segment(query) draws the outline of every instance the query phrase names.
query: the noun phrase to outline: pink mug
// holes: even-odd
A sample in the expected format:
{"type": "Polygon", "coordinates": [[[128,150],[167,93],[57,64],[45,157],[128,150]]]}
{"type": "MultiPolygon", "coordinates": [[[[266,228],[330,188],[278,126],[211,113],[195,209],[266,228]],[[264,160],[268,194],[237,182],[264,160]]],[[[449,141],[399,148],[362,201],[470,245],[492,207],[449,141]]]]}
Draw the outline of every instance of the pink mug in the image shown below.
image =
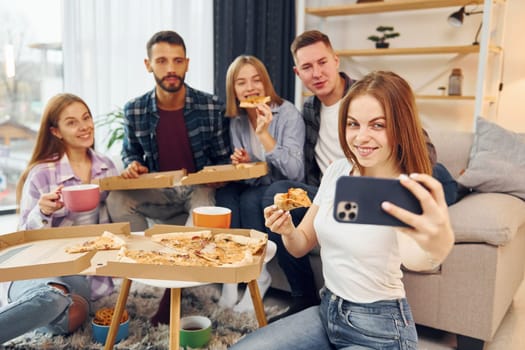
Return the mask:
{"type": "Polygon", "coordinates": [[[76,185],[64,187],[61,191],[62,197],[65,207],[74,212],[78,212],[89,211],[94,209],[98,206],[100,199],[100,192],[99,185],[95,184],[82,184],[80,185],[76,185]]]}

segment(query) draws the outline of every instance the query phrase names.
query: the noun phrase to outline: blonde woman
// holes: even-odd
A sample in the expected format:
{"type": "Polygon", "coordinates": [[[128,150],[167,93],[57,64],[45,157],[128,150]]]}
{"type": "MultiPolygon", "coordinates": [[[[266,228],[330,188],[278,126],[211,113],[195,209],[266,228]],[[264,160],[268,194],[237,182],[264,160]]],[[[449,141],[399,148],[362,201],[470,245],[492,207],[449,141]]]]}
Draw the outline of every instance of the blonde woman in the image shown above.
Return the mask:
{"type": "MultiPolygon", "coordinates": [[[[304,160],[303,153],[305,128],[302,116],[292,103],[281,98],[276,93],[266,68],[262,62],[254,56],[243,55],[236,58],[229,66],[226,78],[226,116],[231,118],[230,125],[230,138],[234,151],[230,158],[233,164],[263,161],[268,164],[268,174],[260,178],[231,183],[223,188],[217,189],[215,197],[216,205],[230,208],[232,212],[231,227],[253,229],[265,231],[262,205],[260,199],[270,184],[278,180],[288,179],[298,181],[304,180],[304,160]],[[240,108],[240,102],[257,96],[270,98],[269,103],[261,103],[251,108],[240,108]]],[[[220,302],[222,306],[233,306],[237,300],[237,285],[225,285],[220,302]]],[[[271,282],[271,278],[265,266],[259,279],[259,287],[263,296],[271,282]]],[[[246,311],[253,307],[248,292],[235,307],[235,311],[246,311]]]]}

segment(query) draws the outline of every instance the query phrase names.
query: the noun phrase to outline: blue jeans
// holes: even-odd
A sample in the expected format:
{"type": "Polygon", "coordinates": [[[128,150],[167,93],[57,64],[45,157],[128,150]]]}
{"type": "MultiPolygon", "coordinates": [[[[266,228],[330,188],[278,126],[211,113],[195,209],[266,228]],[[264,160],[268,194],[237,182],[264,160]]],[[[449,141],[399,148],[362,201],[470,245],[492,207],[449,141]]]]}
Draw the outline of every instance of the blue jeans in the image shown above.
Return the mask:
{"type": "Polygon", "coordinates": [[[70,295],[65,295],[60,290],[49,285],[49,283],[64,285],[68,290],[70,294],[77,294],[83,297],[89,304],[90,298],[90,289],[85,276],[64,276],[29,280],[13,281],[9,289],[9,303],[0,309],[0,344],[35,329],[39,329],[44,332],[54,334],[67,334],[69,322],[68,313],[72,301],[70,295]]]}
{"type": "Polygon", "coordinates": [[[232,182],[221,188],[218,188],[215,193],[215,203],[217,206],[226,207],[232,210],[231,221],[231,228],[236,228],[253,229],[265,232],[263,208],[260,199],[265,192],[268,186],[251,186],[241,182],[232,182]]]}
{"type": "MultiPolygon", "coordinates": [[[[269,239],[276,243],[277,247],[276,255],[278,260],[279,265],[285,274],[290,286],[292,296],[301,297],[299,296],[311,297],[315,297],[318,292],[316,288],[313,273],[308,255],[301,258],[297,258],[289,254],[283,243],[281,235],[274,233],[266,227],[265,229],[268,235],[269,239]]],[[[282,180],[271,184],[265,192],[261,201],[263,209],[273,204],[275,194],[287,192],[289,188],[301,188],[305,190],[312,201],[319,189],[315,186],[310,186],[300,182],[289,180],[282,180]]],[[[300,223],[307,210],[306,208],[298,208],[290,211],[293,221],[296,226],[300,223]]]]}
{"type": "Polygon", "coordinates": [[[418,341],[415,324],[408,304],[406,299],[378,301],[378,302],[362,304],[349,302],[331,293],[327,288],[322,288],[321,293],[321,304],[307,309],[277,321],[253,332],[242,339],[229,349],[271,350],[283,349],[304,350],[317,349],[321,350],[336,349],[386,349],[416,350],[418,341]]]}

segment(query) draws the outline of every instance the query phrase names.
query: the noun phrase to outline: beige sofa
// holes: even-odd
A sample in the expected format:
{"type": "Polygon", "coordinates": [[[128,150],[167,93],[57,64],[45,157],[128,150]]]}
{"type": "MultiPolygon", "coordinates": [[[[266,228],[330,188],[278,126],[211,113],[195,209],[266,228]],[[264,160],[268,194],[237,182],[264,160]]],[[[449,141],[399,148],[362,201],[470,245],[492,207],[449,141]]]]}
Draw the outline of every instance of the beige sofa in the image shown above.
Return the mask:
{"type": "MultiPolygon", "coordinates": [[[[513,196],[499,193],[473,193],[466,196],[449,208],[451,220],[456,234],[456,243],[451,253],[438,271],[431,273],[404,272],[404,281],[408,298],[417,324],[458,334],[458,349],[482,349],[485,341],[491,341],[511,303],[518,287],[523,280],[525,263],[525,201],[513,196]]],[[[473,135],[469,133],[443,132],[430,132],[432,140],[436,147],[439,161],[444,164],[456,178],[467,166],[473,135]]],[[[286,280],[275,259],[268,265],[272,276],[272,286],[279,289],[290,290],[286,280]]],[[[310,254],[317,285],[322,286],[321,264],[317,250],[310,254]]]]}

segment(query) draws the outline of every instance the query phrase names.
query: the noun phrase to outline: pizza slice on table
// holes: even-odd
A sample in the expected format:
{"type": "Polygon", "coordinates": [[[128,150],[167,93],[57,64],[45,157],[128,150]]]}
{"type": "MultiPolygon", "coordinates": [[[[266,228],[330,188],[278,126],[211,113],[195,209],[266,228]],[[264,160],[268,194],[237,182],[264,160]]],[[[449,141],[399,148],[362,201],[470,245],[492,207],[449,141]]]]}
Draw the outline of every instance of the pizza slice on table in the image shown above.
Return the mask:
{"type": "Polygon", "coordinates": [[[151,251],[143,250],[137,250],[127,249],[126,247],[122,247],[117,255],[117,259],[122,262],[126,262],[143,264],[164,265],[175,266],[173,265],[182,266],[213,266],[213,264],[202,259],[191,252],[168,252],[152,250],[151,251]]]}
{"type": "Polygon", "coordinates": [[[210,230],[202,230],[198,231],[176,232],[151,235],[151,240],[158,243],[162,245],[173,249],[177,251],[186,251],[190,250],[199,249],[205,246],[208,242],[212,240],[212,234],[210,230]]]}
{"type": "Polygon", "coordinates": [[[298,208],[303,207],[308,207],[312,204],[307,194],[307,192],[302,189],[298,188],[291,188],[285,193],[279,193],[274,196],[274,204],[280,209],[287,211],[298,208]]]}
{"type": "Polygon", "coordinates": [[[262,249],[266,243],[267,237],[261,238],[257,238],[225,233],[219,233],[213,236],[210,230],[201,230],[203,231],[181,232],[176,232],[152,235],[151,240],[160,244],[173,250],[173,254],[182,256],[187,255],[190,259],[195,258],[195,265],[212,266],[240,266],[252,263],[254,260],[254,255],[262,249]]]}
{"type": "Polygon", "coordinates": [[[239,106],[242,108],[256,108],[258,105],[270,102],[271,98],[268,96],[251,96],[246,99],[240,102],[239,106]]]}
{"type": "Polygon", "coordinates": [[[222,247],[225,249],[230,249],[234,250],[243,249],[248,249],[254,255],[261,251],[267,242],[267,237],[266,235],[260,238],[239,235],[224,233],[219,233],[214,236],[214,240],[217,245],[222,247]]]}
{"type": "Polygon", "coordinates": [[[78,253],[87,252],[95,250],[118,250],[125,246],[125,242],[123,239],[108,231],[104,231],[102,235],[85,241],[83,243],[68,247],[64,250],[68,253],[78,253]]]}

